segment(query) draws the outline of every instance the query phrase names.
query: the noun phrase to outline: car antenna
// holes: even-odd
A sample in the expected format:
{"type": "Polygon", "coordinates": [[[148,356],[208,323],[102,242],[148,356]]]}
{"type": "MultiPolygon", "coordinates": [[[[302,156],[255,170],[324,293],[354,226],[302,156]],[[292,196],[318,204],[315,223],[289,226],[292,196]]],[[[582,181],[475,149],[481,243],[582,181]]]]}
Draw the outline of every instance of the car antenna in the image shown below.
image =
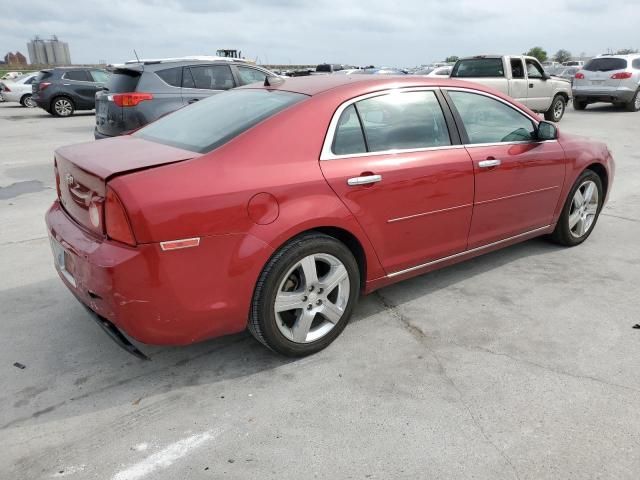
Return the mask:
{"type": "MultiPolygon", "coordinates": [[[[137,53],[135,49],[133,49],[134,53],[135,56],[138,63],[141,63],[137,53]]],[[[144,72],[144,63],[142,63],[142,69],[144,72]]]]}

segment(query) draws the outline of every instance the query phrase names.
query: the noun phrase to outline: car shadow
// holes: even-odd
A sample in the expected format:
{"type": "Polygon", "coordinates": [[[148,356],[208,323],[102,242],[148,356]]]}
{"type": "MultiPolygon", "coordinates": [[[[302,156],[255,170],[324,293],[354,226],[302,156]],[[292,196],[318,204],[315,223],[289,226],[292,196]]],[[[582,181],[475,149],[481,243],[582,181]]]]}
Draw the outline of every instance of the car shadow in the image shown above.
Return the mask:
{"type": "MultiPolygon", "coordinates": [[[[324,362],[337,353],[331,351],[340,347],[335,344],[317,355],[301,359],[288,358],[274,353],[260,344],[247,332],[186,346],[176,347],[139,345],[152,361],[142,361],[128,354],[107,338],[56,277],[46,281],[0,292],[0,304],[9,305],[6,314],[10,319],[9,331],[25,330],[16,339],[3,335],[0,358],[5,366],[18,362],[27,365],[26,370],[16,370],[0,396],[0,402],[14,407],[5,410],[0,417],[0,430],[18,426],[65,418],[112,407],[116,404],[130,402],[188,387],[203,385],[220,385],[219,394],[224,396],[224,381],[260,373],[265,380],[272,378],[276,381],[286,373],[278,372],[278,367],[293,363],[324,362]]],[[[394,292],[394,307],[418,298],[425,298],[471,277],[496,269],[524,257],[549,254],[561,248],[541,239],[535,239],[387,287],[362,299],[352,318],[352,323],[363,322],[391,308],[380,299],[394,292]]]]}

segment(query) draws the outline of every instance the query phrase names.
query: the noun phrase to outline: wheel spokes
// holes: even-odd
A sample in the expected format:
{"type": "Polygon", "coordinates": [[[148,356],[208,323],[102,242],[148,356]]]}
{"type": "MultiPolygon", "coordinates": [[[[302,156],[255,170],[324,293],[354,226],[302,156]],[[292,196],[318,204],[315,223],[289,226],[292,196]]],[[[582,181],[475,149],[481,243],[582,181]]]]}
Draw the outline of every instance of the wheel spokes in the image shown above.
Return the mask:
{"type": "Polygon", "coordinates": [[[302,293],[290,292],[279,292],[277,296],[274,304],[274,308],[276,312],[283,312],[293,310],[301,309],[305,308],[305,304],[302,299],[303,299],[302,293]]]}
{"type": "Polygon", "coordinates": [[[581,218],[580,212],[577,208],[572,215],[569,216],[569,226],[572,230],[573,229],[581,218]]]}
{"type": "Polygon", "coordinates": [[[589,183],[588,183],[585,189],[583,197],[583,204],[587,204],[591,202],[595,189],[595,184],[591,182],[589,183]]]}
{"type": "Polygon", "coordinates": [[[574,203],[577,208],[580,208],[584,203],[584,198],[582,193],[579,188],[575,193],[574,196],[574,203]]]}
{"type": "Polygon", "coordinates": [[[344,311],[335,304],[329,301],[328,301],[323,304],[322,308],[319,313],[325,317],[328,321],[334,324],[338,323],[344,313],[344,311]]]}
{"type": "Polygon", "coordinates": [[[301,343],[305,342],[309,333],[312,324],[317,312],[303,309],[293,325],[291,329],[292,336],[294,341],[301,343]]]}
{"type": "Polygon", "coordinates": [[[328,294],[332,292],[338,285],[348,277],[348,273],[345,267],[342,264],[333,266],[328,274],[322,280],[321,284],[328,294]]]}
{"type": "Polygon", "coordinates": [[[301,260],[300,265],[302,269],[304,277],[304,282],[307,289],[318,283],[317,269],[315,261],[315,257],[312,255],[310,255],[301,260]]]}

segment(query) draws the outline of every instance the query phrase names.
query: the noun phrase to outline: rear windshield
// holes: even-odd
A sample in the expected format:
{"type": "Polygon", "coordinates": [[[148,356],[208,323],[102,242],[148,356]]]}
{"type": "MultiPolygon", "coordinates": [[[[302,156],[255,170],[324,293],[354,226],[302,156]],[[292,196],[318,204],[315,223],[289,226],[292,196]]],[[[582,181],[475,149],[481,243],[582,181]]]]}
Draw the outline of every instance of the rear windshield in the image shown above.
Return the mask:
{"type": "Polygon", "coordinates": [[[461,60],[456,63],[452,71],[451,77],[458,77],[462,78],[467,77],[504,77],[504,72],[503,63],[501,58],[482,58],[480,59],[471,59],[461,60]]]}
{"type": "Polygon", "coordinates": [[[152,123],[136,132],[134,136],[148,140],[200,153],[206,153],[222,145],[255,125],[289,106],[308,97],[305,95],[291,92],[247,89],[229,91],[214,95],[175,112],[152,123]]]}
{"type": "Polygon", "coordinates": [[[130,92],[135,92],[141,73],[126,69],[116,69],[110,77],[105,86],[107,91],[115,93],[130,92]]]}
{"type": "Polygon", "coordinates": [[[605,71],[622,70],[627,68],[627,60],[619,58],[597,58],[589,61],[583,68],[584,70],[591,71],[605,71]]]}

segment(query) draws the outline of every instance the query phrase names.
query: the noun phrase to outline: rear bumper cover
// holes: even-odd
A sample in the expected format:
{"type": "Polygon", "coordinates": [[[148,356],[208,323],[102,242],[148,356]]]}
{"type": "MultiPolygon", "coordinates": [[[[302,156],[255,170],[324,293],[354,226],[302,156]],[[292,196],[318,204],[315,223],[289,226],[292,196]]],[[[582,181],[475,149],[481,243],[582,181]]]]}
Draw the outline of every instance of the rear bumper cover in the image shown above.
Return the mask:
{"type": "Polygon", "coordinates": [[[591,86],[574,86],[572,90],[574,99],[578,100],[610,102],[622,102],[626,103],[631,101],[635,94],[636,90],[627,87],[611,88],[612,89],[595,88],[591,86]]]}
{"type": "Polygon", "coordinates": [[[262,266],[273,250],[264,243],[249,234],[237,234],[203,237],[199,247],[166,252],[156,243],[132,247],[98,237],[86,231],[70,218],[56,200],[45,216],[50,237],[60,244],[68,255],[69,273],[58,270],[59,276],[80,302],[132,338],[143,343],[162,345],[183,345],[245,330],[253,290],[262,266]],[[74,282],[69,281],[70,273],[74,282]]]}

